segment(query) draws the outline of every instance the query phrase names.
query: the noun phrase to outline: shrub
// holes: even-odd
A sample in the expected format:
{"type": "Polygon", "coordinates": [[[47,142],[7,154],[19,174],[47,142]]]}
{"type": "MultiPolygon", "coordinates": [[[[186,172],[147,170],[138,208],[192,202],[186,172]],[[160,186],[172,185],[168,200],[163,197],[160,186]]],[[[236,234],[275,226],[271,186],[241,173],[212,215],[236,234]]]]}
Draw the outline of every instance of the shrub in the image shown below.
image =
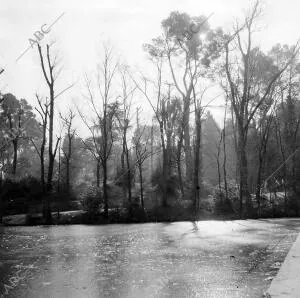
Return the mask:
{"type": "MultiPolygon", "coordinates": [[[[153,174],[151,178],[152,185],[156,186],[157,189],[160,194],[162,194],[164,186],[163,183],[163,172],[161,167],[157,167],[153,174]]],[[[176,196],[178,191],[179,185],[179,181],[177,176],[172,174],[166,182],[167,186],[167,194],[169,197],[176,196]]]]}
{"type": "Polygon", "coordinates": [[[10,214],[26,213],[28,209],[29,203],[36,203],[41,202],[42,192],[42,188],[40,183],[38,179],[31,177],[28,177],[20,179],[7,179],[2,182],[0,195],[1,195],[4,203],[5,213],[10,214]]]}
{"type": "Polygon", "coordinates": [[[221,190],[218,184],[217,186],[216,186],[213,193],[214,193],[215,203],[215,213],[219,214],[230,213],[236,213],[235,209],[236,210],[238,210],[239,198],[239,188],[236,182],[234,181],[229,181],[228,180],[227,185],[228,198],[226,200],[226,195],[225,190],[224,183],[221,183],[221,190]]]}
{"type": "Polygon", "coordinates": [[[214,188],[208,181],[204,180],[202,183],[201,187],[200,188],[201,193],[201,197],[204,197],[205,198],[209,196],[210,195],[214,194],[215,189],[214,188]]]}
{"type": "Polygon", "coordinates": [[[100,210],[101,205],[102,207],[103,201],[103,197],[102,192],[100,189],[100,188],[94,186],[90,186],[85,192],[81,194],[82,202],[83,209],[88,212],[88,214],[92,215],[96,215],[99,214],[100,210]]]}
{"type": "MultiPolygon", "coordinates": [[[[114,180],[114,183],[116,186],[123,187],[127,188],[128,186],[128,173],[126,168],[124,169],[121,168],[121,166],[117,166],[116,173],[114,180]]],[[[134,169],[132,169],[131,172],[131,178],[130,176],[131,186],[132,186],[134,181],[135,173],[134,169]]]]}

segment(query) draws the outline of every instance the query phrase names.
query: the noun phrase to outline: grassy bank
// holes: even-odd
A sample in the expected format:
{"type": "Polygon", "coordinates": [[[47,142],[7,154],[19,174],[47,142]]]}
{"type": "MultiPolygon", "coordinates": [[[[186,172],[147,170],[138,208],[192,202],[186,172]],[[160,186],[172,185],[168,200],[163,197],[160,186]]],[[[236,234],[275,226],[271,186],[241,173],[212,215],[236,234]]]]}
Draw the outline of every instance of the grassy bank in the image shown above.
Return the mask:
{"type": "MultiPolygon", "coordinates": [[[[182,208],[168,207],[166,208],[160,208],[145,212],[144,210],[138,209],[129,211],[125,209],[115,209],[109,210],[109,219],[105,218],[103,213],[95,214],[93,215],[81,210],[69,211],[59,212],[61,213],[53,212],[52,215],[52,224],[57,225],[80,224],[97,224],[120,223],[132,223],[155,222],[167,222],[184,221],[205,220],[216,219],[214,220],[229,219],[234,219],[234,215],[218,216],[213,214],[205,210],[200,210],[196,213],[192,210],[188,208],[182,208]]],[[[41,213],[37,213],[35,214],[21,214],[6,216],[3,219],[3,224],[7,226],[30,225],[44,225],[44,220],[41,213]]]]}

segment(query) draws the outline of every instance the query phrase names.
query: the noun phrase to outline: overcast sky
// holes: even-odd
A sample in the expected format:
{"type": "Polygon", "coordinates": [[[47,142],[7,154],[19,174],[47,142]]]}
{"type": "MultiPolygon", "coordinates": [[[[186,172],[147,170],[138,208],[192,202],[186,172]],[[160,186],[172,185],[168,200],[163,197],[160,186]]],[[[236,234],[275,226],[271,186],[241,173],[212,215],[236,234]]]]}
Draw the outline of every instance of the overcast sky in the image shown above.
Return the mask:
{"type": "MultiPolygon", "coordinates": [[[[242,0],[211,0],[207,1],[195,0],[167,0],[153,1],[131,0],[111,0],[107,1],[97,0],[53,0],[49,1],[33,0],[0,0],[0,67],[4,65],[5,71],[0,77],[0,88],[6,87],[4,92],[11,92],[19,98],[26,98],[33,106],[35,102],[34,93],[38,91],[43,94],[47,95],[40,67],[36,48],[30,50],[16,63],[15,61],[29,45],[29,38],[33,38],[33,33],[38,30],[44,24],[50,25],[55,19],[64,13],[60,20],[52,27],[51,32],[44,37],[43,43],[49,42],[54,39],[65,69],[57,87],[57,92],[81,77],[84,71],[89,71],[94,68],[101,42],[109,40],[116,50],[128,64],[142,68],[146,63],[146,55],[143,51],[142,45],[161,33],[161,21],[167,17],[171,11],[177,10],[181,12],[186,12],[192,16],[213,14],[209,21],[212,27],[221,26],[229,30],[234,19],[241,17],[252,1],[242,0]]],[[[264,12],[260,22],[262,28],[260,33],[256,34],[256,41],[265,50],[269,50],[276,42],[292,44],[300,37],[299,1],[294,0],[269,0],[263,2],[264,12]]],[[[67,105],[78,99],[78,91],[81,87],[79,82],[76,88],[65,93],[58,101],[58,110],[63,111],[67,105]]],[[[215,109],[213,113],[219,122],[223,111],[215,109]]],[[[147,101],[140,103],[147,106],[147,101]]]]}

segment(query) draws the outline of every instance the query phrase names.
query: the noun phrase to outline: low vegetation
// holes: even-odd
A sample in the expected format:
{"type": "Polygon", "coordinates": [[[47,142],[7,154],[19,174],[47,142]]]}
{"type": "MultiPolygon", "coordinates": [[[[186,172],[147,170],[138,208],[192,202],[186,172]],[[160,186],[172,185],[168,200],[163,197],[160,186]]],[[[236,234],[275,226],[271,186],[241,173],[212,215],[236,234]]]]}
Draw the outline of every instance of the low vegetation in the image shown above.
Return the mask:
{"type": "Polygon", "coordinates": [[[36,106],[32,107],[25,99],[19,99],[11,93],[0,94],[0,223],[4,215],[6,224],[15,214],[26,214],[24,223],[36,224],[134,222],[188,220],[215,218],[246,218],[292,216],[300,216],[300,176],[299,139],[300,107],[299,101],[300,87],[299,44],[291,45],[276,44],[266,53],[255,45],[255,29],[261,14],[261,6],[257,0],[242,21],[227,33],[221,28],[211,28],[206,17],[202,15],[193,17],[185,13],[173,12],[161,22],[162,34],[142,46],[150,59],[152,67],[150,73],[135,72],[119,59],[111,46],[104,44],[101,61],[95,61],[97,76],[85,74],[81,96],[78,100],[83,108],[77,107],[56,115],[55,110],[57,99],[64,91],[57,93],[56,86],[60,74],[59,61],[52,50],[55,44],[45,46],[37,45],[37,54],[40,62],[41,76],[46,82],[45,94],[36,94],[36,106]],[[217,123],[208,108],[220,108],[219,101],[225,114],[223,124],[217,123]],[[222,92],[213,98],[207,95],[210,84],[222,92]],[[86,128],[86,135],[79,135],[75,124],[79,122],[86,128]],[[62,131],[59,135],[53,124],[57,120],[61,123],[62,131]],[[147,105],[152,109],[152,114],[143,112],[141,107],[147,105]]]}

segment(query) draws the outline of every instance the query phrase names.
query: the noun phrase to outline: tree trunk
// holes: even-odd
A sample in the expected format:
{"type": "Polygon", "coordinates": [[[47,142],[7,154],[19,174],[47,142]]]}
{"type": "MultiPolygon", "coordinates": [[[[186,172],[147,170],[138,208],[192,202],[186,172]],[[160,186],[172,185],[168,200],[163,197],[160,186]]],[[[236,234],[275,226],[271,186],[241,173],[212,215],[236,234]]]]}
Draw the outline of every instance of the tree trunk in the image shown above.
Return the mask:
{"type": "Polygon", "coordinates": [[[129,151],[127,147],[127,144],[126,147],[126,157],[127,173],[127,180],[128,196],[128,200],[129,204],[131,203],[132,199],[131,181],[131,170],[130,166],[129,151]]]}
{"type": "MultiPolygon", "coordinates": [[[[4,209],[4,204],[2,196],[0,194],[0,225],[3,221],[4,209]]],[[[2,172],[0,169],[0,192],[1,194],[2,186],[2,182],[3,178],[2,176],[2,172]]]]}
{"type": "Polygon", "coordinates": [[[167,207],[168,206],[167,197],[168,196],[167,191],[168,176],[168,172],[167,167],[168,167],[167,162],[167,152],[165,148],[163,148],[163,175],[162,179],[163,189],[163,198],[162,205],[163,207],[167,207]]]}
{"type": "Polygon", "coordinates": [[[169,179],[168,174],[168,160],[167,151],[165,145],[163,127],[163,122],[159,121],[161,140],[162,144],[163,158],[163,166],[162,189],[163,194],[162,199],[162,203],[163,207],[167,207],[168,203],[167,202],[167,184],[169,179]]]}
{"type": "Polygon", "coordinates": [[[45,172],[44,155],[45,143],[43,139],[43,143],[41,149],[40,160],[41,166],[40,164],[41,174],[41,179],[42,189],[43,195],[45,192],[45,172]]]}
{"type": "Polygon", "coordinates": [[[247,159],[246,146],[246,142],[244,134],[244,131],[240,129],[239,132],[239,142],[238,146],[239,152],[239,164],[240,186],[240,193],[239,197],[240,203],[240,217],[248,216],[249,214],[251,204],[250,203],[250,195],[248,187],[248,166],[247,159]],[[244,201],[246,203],[245,210],[243,210],[243,205],[244,201]]]}
{"type": "Polygon", "coordinates": [[[60,189],[61,181],[61,151],[60,153],[61,149],[62,148],[59,148],[58,161],[58,175],[57,188],[57,192],[60,193],[61,187],[60,189]]]}
{"type": "Polygon", "coordinates": [[[231,108],[231,120],[233,133],[234,141],[234,145],[235,153],[237,158],[236,159],[236,172],[235,170],[236,177],[236,181],[240,180],[239,179],[239,157],[238,142],[237,129],[237,125],[234,118],[235,118],[233,108],[231,108]]]}
{"type": "Polygon", "coordinates": [[[44,216],[46,223],[47,224],[51,224],[52,220],[51,211],[51,206],[50,202],[51,198],[53,174],[54,167],[55,157],[53,153],[53,134],[54,112],[54,93],[53,86],[51,86],[50,91],[50,103],[49,124],[49,149],[48,147],[49,160],[47,178],[47,194],[45,200],[44,216]]]}
{"type": "Polygon", "coordinates": [[[66,187],[68,194],[70,190],[70,162],[69,158],[70,157],[66,158],[66,187]]]}
{"type": "Polygon", "coordinates": [[[144,207],[144,203],[143,188],[143,180],[142,169],[142,165],[140,162],[138,165],[139,171],[139,175],[140,189],[141,205],[143,209],[144,207]]]}
{"type": "Polygon", "coordinates": [[[192,153],[190,141],[190,127],[189,123],[190,113],[190,98],[186,97],[184,100],[183,124],[184,142],[184,147],[186,166],[186,177],[187,181],[192,181],[193,173],[193,166],[192,153]]]}
{"type": "Polygon", "coordinates": [[[67,191],[69,194],[70,190],[70,166],[72,154],[72,138],[70,130],[70,128],[69,127],[68,134],[68,154],[66,160],[67,163],[66,164],[67,167],[66,172],[66,183],[67,191]]]}
{"type": "Polygon", "coordinates": [[[223,127],[223,165],[223,169],[224,183],[225,197],[225,201],[229,203],[231,207],[231,203],[229,199],[228,192],[227,175],[226,165],[227,161],[226,144],[226,126],[227,108],[227,96],[226,98],[225,109],[223,127]]]}
{"type": "Polygon", "coordinates": [[[49,123],[49,146],[48,150],[49,156],[48,175],[47,180],[47,188],[48,192],[51,192],[52,190],[52,184],[54,165],[55,157],[53,154],[53,134],[54,114],[54,92],[52,87],[50,90],[50,104],[49,123]]]}
{"type": "Polygon", "coordinates": [[[181,128],[180,136],[177,145],[177,155],[176,159],[177,165],[177,170],[179,182],[179,185],[182,198],[186,197],[185,196],[183,182],[182,176],[181,161],[181,154],[183,139],[183,131],[181,128]]]}
{"type": "MultiPolygon", "coordinates": [[[[41,64],[42,69],[44,77],[49,88],[50,102],[49,123],[49,149],[48,147],[49,160],[47,178],[47,194],[44,200],[44,210],[43,215],[47,224],[51,224],[52,220],[51,211],[51,204],[50,204],[52,193],[52,185],[54,165],[55,159],[55,155],[57,147],[55,148],[55,152],[53,155],[53,134],[54,112],[54,98],[55,100],[54,91],[54,84],[55,80],[54,76],[53,71],[56,65],[55,62],[51,64],[50,53],[50,47],[51,46],[47,45],[47,57],[48,75],[47,73],[41,48],[41,47],[38,43],[38,48],[41,64]]],[[[46,113],[45,118],[46,120],[47,115],[46,113]]]]}
{"type": "Polygon", "coordinates": [[[280,127],[276,120],[276,128],[277,138],[277,142],[279,141],[280,152],[282,156],[283,166],[283,172],[284,190],[284,203],[285,215],[288,216],[289,210],[288,206],[287,187],[286,183],[287,179],[287,174],[286,159],[285,155],[284,148],[281,135],[280,127]]]}
{"type": "Polygon", "coordinates": [[[153,162],[154,164],[153,152],[154,136],[153,120],[152,119],[151,134],[151,139],[150,143],[151,149],[150,164],[150,170],[151,168],[150,176],[150,180],[151,182],[152,178],[154,170],[154,166],[153,162]]]}
{"type": "Polygon", "coordinates": [[[172,153],[171,148],[171,134],[167,129],[166,138],[166,142],[167,140],[166,144],[167,160],[167,165],[168,177],[171,177],[172,172],[171,169],[172,165],[171,154],[172,153]]]}
{"type": "Polygon", "coordinates": [[[257,214],[259,218],[261,215],[261,197],[262,177],[264,169],[264,163],[267,150],[267,145],[269,137],[270,127],[270,123],[271,125],[272,118],[270,118],[267,123],[267,125],[263,130],[263,126],[261,129],[262,129],[261,135],[262,134],[261,142],[259,150],[259,161],[257,177],[256,192],[256,199],[258,206],[258,210],[257,214]]]}
{"type": "Polygon", "coordinates": [[[107,102],[107,98],[105,98],[104,108],[103,117],[103,148],[102,157],[101,161],[103,169],[103,186],[104,206],[104,214],[107,219],[108,219],[108,200],[107,181],[107,171],[108,151],[108,123],[107,102]]]}
{"type": "MultiPolygon", "coordinates": [[[[0,196],[0,224],[3,223],[4,208],[4,204],[2,196],[0,196]]],[[[0,171],[0,191],[1,193],[2,181],[2,171],[0,171]]]]}
{"type": "Polygon", "coordinates": [[[0,224],[4,223],[3,222],[3,206],[2,199],[0,196],[0,224]]]}
{"type": "MultiPolygon", "coordinates": [[[[41,113],[42,111],[44,115],[43,124],[43,129],[42,142],[40,152],[40,161],[41,177],[42,191],[43,195],[44,195],[46,191],[45,176],[45,152],[46,140],[47,126],[48,118],[47,120],[48,114],[48,105],[46,105],[46,107],[45,112],[41,107],[41,113]]],[[[38,100],[41,106],[42,106],[39,100],[39,98],[38,100]]],[[[36,97],[38,98],[38,96],[36,97]]]]}
{"type": "Polygon", "coordinates": [[[123,205],[125,206],[127,202],[127,195],[125,181],[125,160],[124,143],[123,145],[123,150],[121,156],[121,170],[122,168],[121,174],[122,176],[121,177],[123,196],[123,205]]]}
{"type": "Polygon", "coordinates": [[[53,187],[52,183],[53,177],[54,165],[55,159],[52,153],[49,157],[48,175],[47,180],[47,191],[50,192],[52,191],[53,187]]]}
{"type": "Polygon", "coordinates": [[[217,159],[216,157],[217,162],[218,178],[218,184],[220,197],[221,203],[223,200],[221,184],[221,172],[220,161],[221,147],[221,143],[223,138],[223,134],[221,132],[220,139],[217,149],[217,159]]]}
{"type": "Polygon", "coordinates": [[[96,169],[96,185],[99,189],[100,185],[100,171],[101,167],[100,165],[100,161],[97,160],[96,169]]]}
{"type": "Polygon", "coordinates": [[[201,136],[201,110],[197,108],[195,118],[196,116],[196,131],[195,152],[194,173],[193,185],[194,201],[193,203],[195,208],[197,209],[199,208],[200,196],[199,174],[200,166],[200,156],[201,136]]]}
{"type": "Polygon", "coordinates": [[[13,143],[13,163],[12,174],[15,178],[17,170],[17,166],[18,150],[18,140],[16,139],[14,139],[12,143],[13,143]]]}
{"type": "Polygon", "coordinates": [[[228,203],[230,201],[228,193],[227,173],[226,166],[227,160],[226,145],[225,132],[225,128],[224,126],[223,133],[223,150],[224,154],[223,159],[223,167],[224,185],[225,195],[225,199],[228,203]]]}
{"type": "Polygon", "coordinates": [[[257,214],[259,218],[261,215],[261,203],[260,205],[261,199],[261,186],[262,168],[263,162],[262,158],[259,158],[259,163],[257,175],[256,195],[256,199],[258,206],[257,210],[258,208],[257,214]]]}
{"type": "Polygon", "coordinates": [[[293,199],[296,200],[296,215],[298,218],[300,210],[299,198],[299,194],[297,191],[297,186],[296,167],[296,154],[293,153],[297,151],[297,136],[299,127],[299,123],[300,121],[298,118],[297,122],[296,127],[293,133],[293,140],[291,146],[293,156],[292,159],[292,183],[293,195],[293,199]]]}
{"type": "Polygon", "coordinates": [[[103,187],[104,203],[104,213],[106,218],[108,218],[108,200],[107,183],[107,160],[105,159],[103,163],[103,187]]]}

